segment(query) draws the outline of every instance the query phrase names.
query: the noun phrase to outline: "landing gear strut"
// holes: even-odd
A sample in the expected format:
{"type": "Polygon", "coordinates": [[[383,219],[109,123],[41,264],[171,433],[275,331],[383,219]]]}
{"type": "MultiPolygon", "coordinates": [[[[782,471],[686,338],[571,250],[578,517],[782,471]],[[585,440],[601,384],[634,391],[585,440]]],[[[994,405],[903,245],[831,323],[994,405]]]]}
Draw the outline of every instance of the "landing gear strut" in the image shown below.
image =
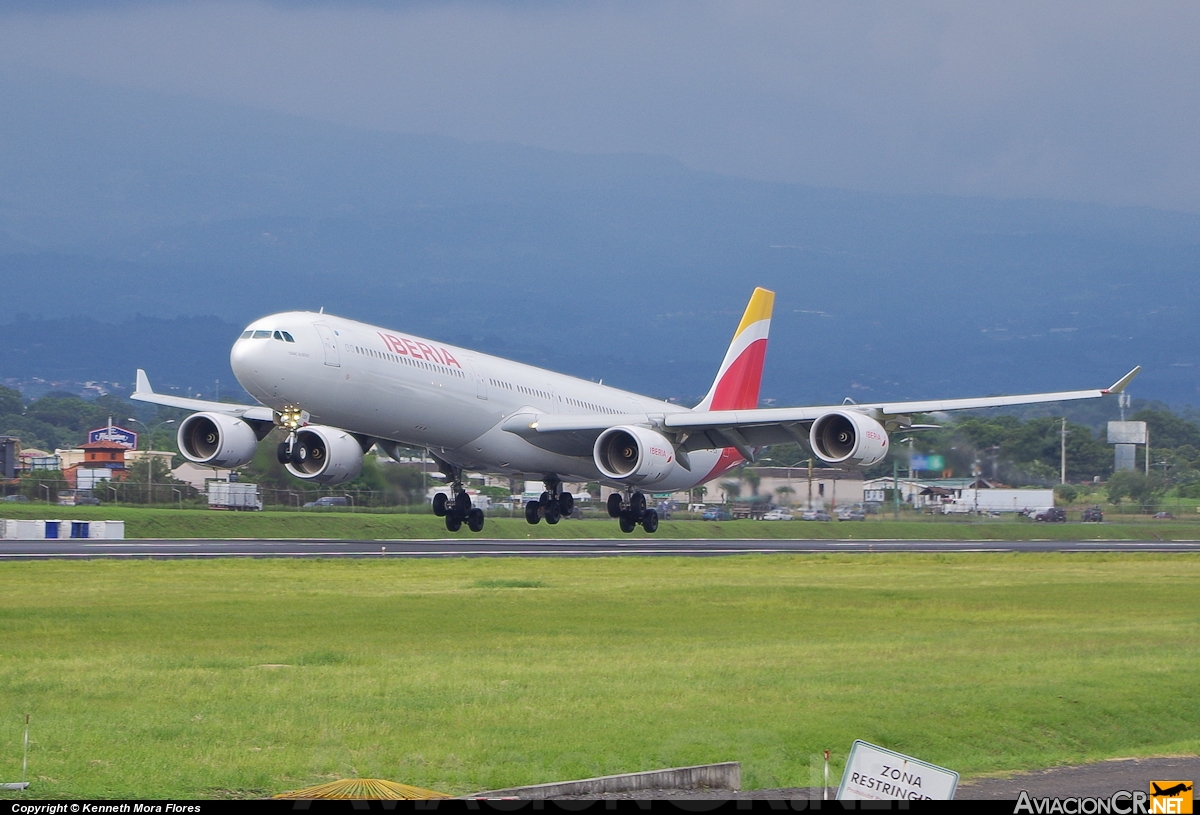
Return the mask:
{"type": "Polygon", "coordinates": [[[485,518],[483,511],[473,507],[470,497],[466,491],[462,481],[462,472],[460,468],[452,468],[451,483],[452,498],[440,492],[435,495],[432,504],[433,511],[436,516],[444,517],[447,530],[451,532],[458,532],[465,521],[470,531],[479,533],[483,529],[485,518]]]}
{"type": "Polygon", "coordinates": [[[543,517],[549,525],[557,524],[562,517],[570,517],[574,508],[574,500],[572,494],[562,491],[562,481],[553,475],[544,478],[543,482],[546,488],[537,501],[529,501],[525,507],[525,516],[528,523],[537,524],[543,517]]]}
{"type": "Polygon", "coordinates": [[[618,519],[621,532],[630,533],[640,524],[647,533],[653,533],[657,530],[659,521],[658,514],[655,509],[648,509],[645,495],[639,491],[632,491],[626,488],[624,500],[621,494],[615,493],[609,496],[607,503],[607,509],[610,516],[618,519]]]}

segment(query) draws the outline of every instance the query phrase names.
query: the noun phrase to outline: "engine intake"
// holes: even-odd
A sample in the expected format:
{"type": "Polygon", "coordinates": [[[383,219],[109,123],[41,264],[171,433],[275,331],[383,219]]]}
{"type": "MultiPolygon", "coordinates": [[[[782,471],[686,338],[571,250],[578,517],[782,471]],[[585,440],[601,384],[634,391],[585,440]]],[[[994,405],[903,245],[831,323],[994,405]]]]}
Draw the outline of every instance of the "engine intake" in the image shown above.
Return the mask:
{"type": "Polygon", "coordinates": [[[177,432],[178,447],[184,457],[195,463],[224,468],[235,468],[251,461],[256,451],[258,439],[254,430],[246,421],[225,414],[200,412],[192,415],[183,420],[177,432]]]}
{"type": "Polygon", "coordinates": [[[358,440],[346,431],[326,426],[310,425],[299,430],[292,450],[291,460],[284,466],[290,473],[299,478],[327,485],[335,485],[347,482],[358,476],[362,469],[364,452],[358,440]]]}
{"type": "Polygon", "coordinates": [[[810,431],[810,444],[816,456],[826,463],[834,464],[848,462],[858,466],[870,466],[882,460],[888,452],[888,433],[878,422],[866,415],[853,411],[834,411],[823,415],[813,422],[810,431]]]}
{"type": "Polygon", "coordinates": [[[661,434],[648,428],[633,426],[616,426],[605,431],[598,437],[594,447],[594,461],[601,474],[612,480],[632,484],[650,485],[665,480],[673,471],[676,465],[676,457],[673,444],[661,434]]]}

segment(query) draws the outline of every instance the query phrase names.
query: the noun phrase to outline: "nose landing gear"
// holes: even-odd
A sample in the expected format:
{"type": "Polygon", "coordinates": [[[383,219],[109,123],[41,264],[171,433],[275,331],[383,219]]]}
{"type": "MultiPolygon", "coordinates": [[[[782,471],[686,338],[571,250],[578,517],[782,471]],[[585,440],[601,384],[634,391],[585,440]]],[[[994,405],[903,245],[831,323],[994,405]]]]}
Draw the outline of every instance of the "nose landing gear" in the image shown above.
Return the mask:
{"type": "Polygon", "coordinates": [[[646,496],[639,491],[632,491],[626,488],[624,501],[621,494],[614,493],[608,497],[607,508],[610,517],[618,518],[620,530],[625,533],[630,533],[640,524],[647,533],[655,533],[659,523],[657,510],[647,508],[646,496]]]}
{"type": "Polygon", "coordinates": [[[451,483],[452,499],[444,493],[439,492],[434,497],[432,506],[435,516],[444,517],[447,530],[451,532],[458,532],[465,521],[470,532],[479,532],[483,529],[485,518],[483,511],[472,506],[471,499],[462,482],[462,471],[458,468],[451,468],[451,483]]]}
{"type": "Polygon", "coordinates": [[[311,452],[305,445],[298,443],[297,431],[309,422],[310,414],[297,406],[288,405],[274,415],[275,425],[288,432],[286,440],[280,443],[277,448],[277,459],[280,464],[303,464],[308,458],[311,452]]]}
{"type": "Polygon", "coordinates": [[[564,517],[570,517],[574,508],[574,500],[571,493],[562,491],[562,481],[555,476],[551,475],[542,480],[546,488],[537,501],[529,501],[525,507],[525,516],[528,523],[536,525],[543,517],[547,523],[552,525],[556,524],[564,517]]]}

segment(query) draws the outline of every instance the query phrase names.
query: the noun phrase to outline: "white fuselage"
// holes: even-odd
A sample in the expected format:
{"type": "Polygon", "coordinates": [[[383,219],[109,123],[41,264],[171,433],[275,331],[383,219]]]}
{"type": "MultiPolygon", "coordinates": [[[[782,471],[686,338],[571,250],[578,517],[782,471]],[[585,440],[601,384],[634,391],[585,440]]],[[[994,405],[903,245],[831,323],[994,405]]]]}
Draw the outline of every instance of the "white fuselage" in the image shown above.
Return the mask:
{"type": "MultiPolygon", "coordinates": [[[[249,325],[231,349],[231,367],[240,384],[259,401],[277,411],[290,405],[308,411],[311,424],[328,425],[367,437],[430,449],[444,460],[465,470],[538,476],[555,475],[565,480],[604,481],[591,455],[568,455],[549,451],[501,428],[508,418],[518,413],[614,415],[613,425],[627,423],[633,415],[644,423],[667,413],[688,412],[687,408],[524,364],[326,314],[287,312],[262,318],[249,325]]],[[[729,449],[692,451],[690,472],[682,470],[655,486],[655,491],[684,490],[716,477],[742,460],[735,452],[729,449]]]]}

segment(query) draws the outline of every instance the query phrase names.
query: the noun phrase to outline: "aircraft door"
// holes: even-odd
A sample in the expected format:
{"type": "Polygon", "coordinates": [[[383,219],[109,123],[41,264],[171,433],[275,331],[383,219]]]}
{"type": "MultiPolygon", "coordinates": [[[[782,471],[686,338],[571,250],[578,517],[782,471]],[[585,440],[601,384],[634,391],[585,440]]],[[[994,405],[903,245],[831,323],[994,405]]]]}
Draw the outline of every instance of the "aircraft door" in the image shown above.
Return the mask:
{"type": "Polygon", "coordinates": [[[478,361],[471,357],[465,357],[467,367],[475,381],[477,399],[486,401],[488,398],[488,383],[485,372],[481,370],[478,361]]]}
{"type": "Polygon", "coordinates": [[[340,357],[337,343],[334,332],[328,325],[322,324],[315,324],[315,327],[321,338],[324,351],[325,365],[335,367],[340,367],[340,357]]]}

